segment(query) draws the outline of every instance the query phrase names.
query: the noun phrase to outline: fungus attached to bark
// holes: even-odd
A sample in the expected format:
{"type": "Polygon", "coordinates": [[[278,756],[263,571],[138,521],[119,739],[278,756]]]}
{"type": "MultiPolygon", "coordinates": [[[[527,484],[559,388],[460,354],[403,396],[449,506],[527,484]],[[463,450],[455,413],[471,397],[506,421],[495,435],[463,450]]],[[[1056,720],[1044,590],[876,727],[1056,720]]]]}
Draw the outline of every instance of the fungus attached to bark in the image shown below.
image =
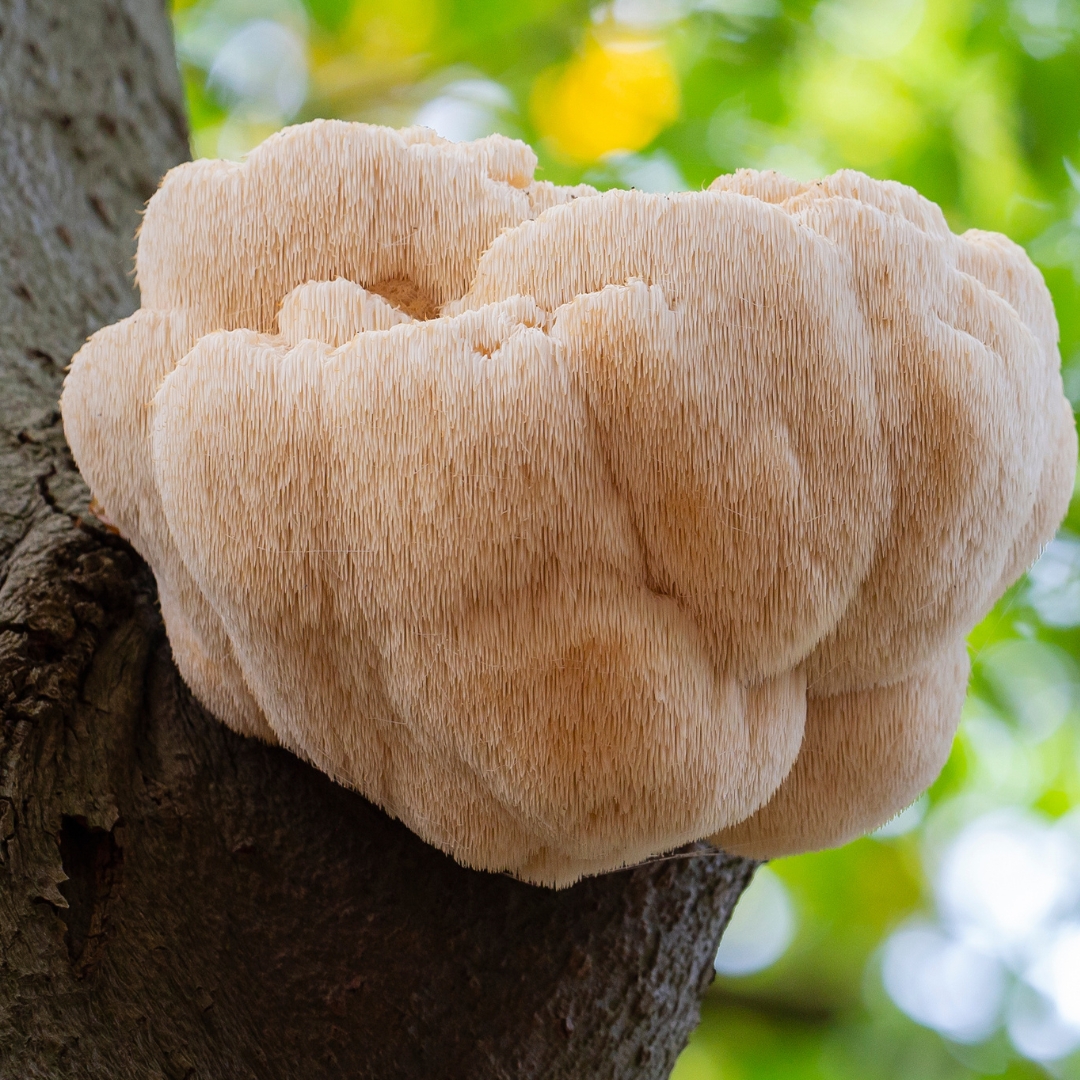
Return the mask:
{"type": "Polygon", "coordinates": [[[1050,538],[1070,496],[1077,449],[1071,411],[1062,393],[1053,309],[1041,278],[1020,248],[994,233],[951,234],[938,208],[907,188],[845,171],[810,185],[748,170],[718,179],[708,191],[667,196],[534,183],[532,151],[500,136],[452,145],[427,132],[318,121],[274,135],[242,164],[199,161],[172,171],[146,209],[137,262],[143,309],[93,336],[74,360],[62,401],[66,435],[103,511],[154,568],[175,661],[197,697],[234,729],[283,743],[468,865],[559,886],[708,836],[732,850],[761,857],[838,843],[880,824],[917,796],[942,766],[957,722],[968,670],[964,636],[1050,538]]]}

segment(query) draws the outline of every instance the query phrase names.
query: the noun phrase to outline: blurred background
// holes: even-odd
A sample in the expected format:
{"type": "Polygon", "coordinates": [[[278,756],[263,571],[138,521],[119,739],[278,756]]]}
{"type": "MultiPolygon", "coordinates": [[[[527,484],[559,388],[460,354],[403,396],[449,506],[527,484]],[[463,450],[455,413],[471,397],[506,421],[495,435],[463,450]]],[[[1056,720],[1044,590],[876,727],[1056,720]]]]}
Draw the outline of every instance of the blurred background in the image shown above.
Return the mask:
{"type": "MultiPolygon", "coordinates": [[[[848,166],[913,185],[942,206],[955,232],[974,227],[1003,231],[1025,246],[1046,277],[1057,305],[1066,391],[1080,405],[1080,0],[617,0],[595,5],[572,0],[176,0],[173,15],[197,156],[238,158],[281,125],[325,115],[392,125],[424,124],[455,141],[501,132],[531,142],[540,157],[539,178],[661,191],[695,189],[738,167],[772,168],[805,180],[848,166]]],[[[982,1077],[1080,1077],[1080,501],[1075,499],[1067,521],[1038,563],[970,636],[974,676],[953,755],[931,792],[874,835],[836,851],[776,861],[758,873],[721,946],[701,1025],[676,1067],[676,1080],[961,1080],[982,1077]]]]}

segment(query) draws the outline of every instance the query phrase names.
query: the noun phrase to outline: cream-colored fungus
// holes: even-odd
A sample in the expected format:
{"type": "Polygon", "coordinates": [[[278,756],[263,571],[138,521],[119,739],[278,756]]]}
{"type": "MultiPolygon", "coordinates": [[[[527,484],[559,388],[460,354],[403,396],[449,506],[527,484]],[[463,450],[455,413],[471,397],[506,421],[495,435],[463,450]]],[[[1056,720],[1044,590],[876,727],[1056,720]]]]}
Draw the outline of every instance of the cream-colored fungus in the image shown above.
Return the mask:
{"type": "Polygon", "coordinates": [[[532,150],[502,137],[452,145],[427,132],[318,121],[276,134],[240,164],[200,161],[172,170],[148,206],[136,261],[144,308],[91,338],[74,360],[61,405],[77,462],[104,511],[154,568],[175,661],[199,700],[233,729],[284,744],[466,864],[557,886],[703,838],[760,857],[840,843],[887,820],[932,781],[947,756],[967,681],[965,635],[1050,538],[1071,494],[1077,439],[1062,390],[1053,311],[1043,280],[1019,247],[992,233],[951,234],[938,208],[907,188],[846,171],[809,185],[749,170],[719,178],[708,191],[664,196],[536,184],[532,150]]]}

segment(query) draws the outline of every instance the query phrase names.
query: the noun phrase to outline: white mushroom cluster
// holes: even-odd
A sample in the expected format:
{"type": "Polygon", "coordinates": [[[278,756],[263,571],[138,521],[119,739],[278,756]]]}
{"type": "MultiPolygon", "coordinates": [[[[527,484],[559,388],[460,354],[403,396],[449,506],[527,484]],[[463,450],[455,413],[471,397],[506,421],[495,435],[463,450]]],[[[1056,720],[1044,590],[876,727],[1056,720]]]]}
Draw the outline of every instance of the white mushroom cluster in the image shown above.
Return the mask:
{"type": "Polygon", "coordinates": [[[1072,491],[1077,439],[1060,381],[1056,323],[1046,286],[1020,247],[993,233],[951,234],[938,208],[907,188],[846,171],[809,185],[749,170],[719,178],[708,191],[664,195],[537,184],[533,151],[501,136],[453,145],[428,132],[318,121],[276,134],[240,164],[202,160],[173,169],[148,206],[137,250],[142,310],[94,335],[74,359],[61,402],[69,444],[103,511],[153,567],[175,662],[197,698],[234,730],[280,743],[378,804],[462,863],[556,886],[710,837],[731,851],[766,856],[836,844],[882,823],[917,796],[946,760],[969,671],[964,636],[1050,539],[1072,491]]]}

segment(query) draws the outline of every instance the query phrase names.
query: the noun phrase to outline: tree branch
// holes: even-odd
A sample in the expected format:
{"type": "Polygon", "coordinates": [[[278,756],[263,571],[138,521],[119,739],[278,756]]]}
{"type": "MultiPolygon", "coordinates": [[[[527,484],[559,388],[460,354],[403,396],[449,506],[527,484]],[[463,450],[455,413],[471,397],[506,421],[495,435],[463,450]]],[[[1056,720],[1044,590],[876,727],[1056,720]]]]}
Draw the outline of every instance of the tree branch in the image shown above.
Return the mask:
{"type": "Polygon", "coordinates": [[[87,334],[136,307],[130,274],[139,212],[164,171],[187,156],[186,130],[167,17],[160,0],[0,0],[0,646],[0,1077],[207,1077],[665,1077],[696,1022],[719,934],[754,865],[704,848],[556,893],[461,868],[364,801],[288,754],[230,734],[195,703],[172,667],[149,571],[125,543],[97,525],[63,439],[56,406],[63,366],[87,334]]]}

